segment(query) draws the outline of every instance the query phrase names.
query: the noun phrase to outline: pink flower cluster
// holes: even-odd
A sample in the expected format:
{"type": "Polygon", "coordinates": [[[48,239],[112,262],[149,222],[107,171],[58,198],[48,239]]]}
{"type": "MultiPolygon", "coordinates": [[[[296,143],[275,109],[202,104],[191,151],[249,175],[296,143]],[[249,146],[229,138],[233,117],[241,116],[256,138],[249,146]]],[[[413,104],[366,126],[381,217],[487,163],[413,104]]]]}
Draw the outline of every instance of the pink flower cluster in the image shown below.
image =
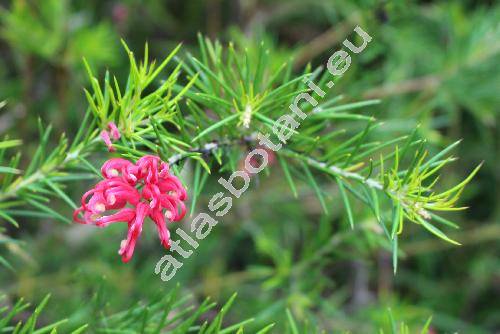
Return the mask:
{"type": "Polygon", "coordinates": [[[166,221],[178,221],[184,217],[186,210],[184,202],[187,197],[185,189],[177,177],[170,173],[169,165],[156,156],[148,155],[139,159],[136,164],[122,158],[113,158],[104,163],[100,171],[105,178],[82,196],[81,207],[74,211],[73,217],[76,222],[83,224],[92,224],[100,227],[104,227],[115,222],[128,222],[128,234],[126,239],[122,241],[119,253],[122,257],[123,262],[129,261],[132,257],[137,240],[141,233],[144,220],[149,216],[156,225],[162,245],[168,249],[170,245],[170,235],[166,225],[166,221]],[[81,213],[84,219],[79,218],[81,213]]]}
{"type": "Polygon", "coordinates": [[[109,131],[105,130],[102,130],[100,134],[101,138],[104,142],[108,148],[109,152],[113,152],[116,150],[112,145],[112,140],[116,140],[120,139],[121,136],[119,131],[115,123],[113,122],[109,122],[108,125],[109,131]]]}

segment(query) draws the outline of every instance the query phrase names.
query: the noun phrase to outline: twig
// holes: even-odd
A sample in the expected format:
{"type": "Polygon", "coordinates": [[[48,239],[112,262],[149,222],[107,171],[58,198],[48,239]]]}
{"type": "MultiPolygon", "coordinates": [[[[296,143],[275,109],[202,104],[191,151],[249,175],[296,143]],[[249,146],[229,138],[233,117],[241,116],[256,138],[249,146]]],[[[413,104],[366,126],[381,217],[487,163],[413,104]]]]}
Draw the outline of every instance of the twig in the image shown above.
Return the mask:
{"type": "Polygon", "coordinates": [[[341,42],[352,29],[353,22],[358,21],[359,14],[355,13],[345,20],[346,21],[341,22],[315,38],[309,43],[302,47],[297,56],[293,66],[295,70],[302,68],[305,64],[315,57],[326,51],[331,47],[341,42]]]}
{"type": "Polygon", "coordinates": [[[363,94],[363,98],[367,99],[380,98],[394,95],[398,95],[403,94],[425,90],[433,90],[437,88],[440,84],[442,80],[439,76],[435,75],[429,75],[418,78],[410,79],[402,82],[385,84],[385,85],[369,90],[363,94]]]}
{"type": "Polygon", "coordinates": [[[240,138],[229,140],[219,141],[215,140],[200,147],[193,148],[184,153],[175,154],[168,159],[168,162],[171,166],[179,163],[183,160],[192,156],[192,153],[200,153],[203,155],[207,155],[220,148],[230,146],[239,145],[243,145],[253,143],[257,140],[257,134],[253,134],[240,138]]]}

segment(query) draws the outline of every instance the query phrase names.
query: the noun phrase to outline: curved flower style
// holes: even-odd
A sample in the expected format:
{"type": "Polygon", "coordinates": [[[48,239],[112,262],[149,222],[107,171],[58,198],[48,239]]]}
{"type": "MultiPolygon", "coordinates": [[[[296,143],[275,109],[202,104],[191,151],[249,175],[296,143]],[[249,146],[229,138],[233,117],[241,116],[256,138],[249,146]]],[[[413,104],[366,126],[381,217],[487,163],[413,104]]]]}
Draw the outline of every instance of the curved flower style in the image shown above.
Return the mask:
{"type": "Polygon", "coordinates": [[[184,202],[187,198],[186,191],[179,179],[170,173],[169,165],[156,156],[149,155],[141,158],[134,164],[126,159],[114,158],[105,162],[100,170],[104,179],[83,195],[81,201],[81,206],[74,211],[73,217],[76,222],[83,224],[90,224],[103,227],[116,222],[127,222],[128,226],[127,238],[121,242],[119,253],[122,257],[123,262],[128,262],[132,258],[136,243],[141,233],[144,221],[148,216],[156,225],[161,243],[166,248],[170,248],[170,235],[166,225],[168,221],[180,221],[186,213],[186,208],[184,202]]]}

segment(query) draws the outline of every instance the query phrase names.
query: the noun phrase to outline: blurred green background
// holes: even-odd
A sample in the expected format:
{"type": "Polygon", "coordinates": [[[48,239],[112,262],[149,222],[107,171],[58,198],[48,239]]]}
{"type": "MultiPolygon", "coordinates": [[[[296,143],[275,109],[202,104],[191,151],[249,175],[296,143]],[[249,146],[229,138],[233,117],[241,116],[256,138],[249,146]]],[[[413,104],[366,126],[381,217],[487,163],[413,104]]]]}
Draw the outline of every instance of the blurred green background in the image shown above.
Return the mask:
{"type": "MultiPolygon", "coordinates": [[[[23,219],[20,229],[9,227],[0,236],[16,237],[17,243],[0,243],[0,251],[13,264],[15,272],[0,266],[0,291],[13,300],[21,296],[36,303],[49,292],[53,299],[41,319],[42,323],[69,316],[68,329],[93,320],[96,313],[117,311],[166,293],[179,283],[182,294],[193,294],[198,301],[207,296],[223,302],[235,291],[239,294],[227,320],[234,322],[255,316],[255,328],[276,321],[278,333],[282,333],[288,307],[300,323],[309,322],[329,332],[344,330],[367,334],[387,325],[388,308],[395,317],[417,328],[431,315],[433,332],[490,333],[500,330],[500,283],[499,168],[496,157],[499,148],[500,74],[500,3],[493,1],[438,1],[230,0],[184,1],[21,0],[0,2],[0,101],[8,101],[0,111],[0,135],[23,139],[23,159],[27,160],[38,144],[37,118],[53,124],[57,133],[75,133],[88,105],[82,89],[89,86],[81,57],[85,57],[96,73],[108,69],[124,81],[128,72],[128,61],[119,39],[123,38],[139,57],[148,41],[151,58],[162,59],[181,41],[185,50],[196,54],[196,32],[251,49],[263,41],[276,65],[291,59],[298,74],[306,64],[322,65],[358,23],[374,38],[367,49],[354,60],[352,66],[334,89],[351,100],[382,98],[374,113],[385,125],[381,140],[408,132],[420,123],[419,132],[438,148],[464,138],[456,154],[461,159],[447,170],[446,182],[457,182],[484,159],[484,165],[461,201],[471,209],[452,215],[462,228],[450,235],[464,245],[457,248],[410,226],[399,241],[403,254],[396,277],[392,273],[390,252],[382,247],[382,235],[370,214],[356,207],[357,227],[353,232],[347,226],[344,208],[333,199],[331,214],[324,216],[312,192],[304,186],[298,200],[292,197],[282,176],[271,167],[270,176],[260,179],[258,187],[241,199],[170,282],[164,283],[152,270],[163,253],[151,228],[146,229],[132,263],[122,264],[116,252],[124,230],[118,225],[105,230],[65,225],[45,218],[23,219]],[[89,301],[97,292],[103,304],[89,301]]],[[[76,199],[88,184],[81,182],[73,186],[69,197],[76,199]]],[[[54,209],[69,217],[72,210],[63,203],[53,202],[54,209]]],[[[214,180],[197,207],[203,208],[216,187],[214,180]]]]}

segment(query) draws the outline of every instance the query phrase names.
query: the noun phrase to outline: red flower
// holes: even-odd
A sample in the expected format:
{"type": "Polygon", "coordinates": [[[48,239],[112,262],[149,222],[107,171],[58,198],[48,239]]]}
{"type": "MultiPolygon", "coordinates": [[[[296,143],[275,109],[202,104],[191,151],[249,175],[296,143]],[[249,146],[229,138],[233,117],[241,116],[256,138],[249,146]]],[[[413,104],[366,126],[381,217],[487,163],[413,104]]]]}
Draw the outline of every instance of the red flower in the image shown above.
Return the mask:
{"type": "Polygon", "coordinates": [[[106,130],[102,130],[100,134],[101,138],[104,142],[108,148],[109,152],[113,152],[116,150],[112,145],[112,139],[114,140],[118,140],[121,136],[119,131],[115,123],[113,122],[109,122],[108,124],[109,132],[106,130]]]}
{"type": "Polygon", "coordinates": [[[101,227],[117,222],[126,222],[128,226],[127,238],[122,241],[119,252],[124,262],[129,261],[133,254],[137,240],[142,232],[142,226],[146,218],[150,217],[156,225],[161,243],[167,250],[170,246],[170,239],[169,232],[166,226],[166,221],[178,221],[183,218],[186,213],[186,208],[184,202],[187,198],[186,191],[179,179],[170,173],[169,166],[158,157],[149,155],[141,158],[134,164],[127,160],[119,158],[110,159],[103,164],[101,171],[104,178],[82,196],[81,206],[74,211],[73,217],[76,222],[83,224],[91,224],[101,227]],[[83,213],[83,220],[79,217],[83,213]]]}

